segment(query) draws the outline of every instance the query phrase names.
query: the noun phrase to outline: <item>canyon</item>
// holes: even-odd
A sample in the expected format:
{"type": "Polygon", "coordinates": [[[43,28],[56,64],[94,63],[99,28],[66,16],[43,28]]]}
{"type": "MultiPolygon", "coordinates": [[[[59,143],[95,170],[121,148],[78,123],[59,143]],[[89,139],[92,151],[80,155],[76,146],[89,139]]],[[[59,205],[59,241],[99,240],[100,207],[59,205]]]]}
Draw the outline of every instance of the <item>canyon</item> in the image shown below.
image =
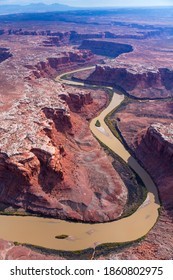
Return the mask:
{"type": "MultiPolygon", "coordinates": [[[[96,248],[95,259],[172,259],[173,253],[171,232],[172,232],[173,203],[172,198],[172,104],[173,83],[172,54],[172,25],[165,13],[160,22],[144,16],[141,20],[133,14],[133,20],[130,13],[126,20],[120,10],[118,17],[115,12],[101,13],[94,12],[92,17],[85,12],[80,17],[78,12],[69,13],[64,20],[61,14],[51,14],[52,20],[41,13],[36,21],[35,16],[30,15],[30,25],[28,25],[28,15],[19,15],[18,19],[13,15],[0,17],[0,186],[0,214],[34,215],[94,223],[107,222],[121,218],[128,201],[128,184],[134,185],[127,170],[120,167],[120,159],[116,164],[114,156],[104,150],[93,136],[89,128],[90,121],[109,104],[111,92],[102,86],[110,86],[124,93],[125,99],[109,117],[111,126],[128,150],[152,177],[158,189],[162,207],[160,216],[157,223],[144,239],[121,249],[100,250],[96,248]],[[59,74],[86,67],[87,71],[77,72],[64,76],[74,82],[81,82],[88,85],[71,85],[62,80],[54,80],[59,74]],[[166,228],[164,237],[162,234],[163,228],[166,228]],[[88,68],[96,64],[94,69],[88,68]],[[124,170],[122,175],[118,170],[124,170]],[[98,85],[93,89],[92,85],[98,85]]],[[[45,252],[7,241],[0,240],[0,259],[67,259],[66,254],[45,252]]],[[[80,258],[91,257],[81,253],[80,258]]]]}

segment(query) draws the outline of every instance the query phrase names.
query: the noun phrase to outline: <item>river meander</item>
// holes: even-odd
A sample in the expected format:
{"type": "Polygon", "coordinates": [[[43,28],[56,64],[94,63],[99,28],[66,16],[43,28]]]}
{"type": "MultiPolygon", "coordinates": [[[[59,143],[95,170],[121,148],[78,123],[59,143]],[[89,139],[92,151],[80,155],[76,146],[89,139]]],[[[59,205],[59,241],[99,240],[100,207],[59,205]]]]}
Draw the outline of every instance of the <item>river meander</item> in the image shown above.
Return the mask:
{"type": "MultiPolygon", "coordinates": [[[[147,199],[137,210],[137,211],[130,216],[113,222],[90,224],[70,222],[57,219],[42,218],[38,217],[4,216],[0,216],[0,238],[7,240],[31,244],[48,248],[67,251],[86,249],[87,248],[93,247],[98,244],[133,241],[147,234],[157,221],[158,215],[159,201],[157,189],[151,178],[148,174],[129,153],[122,144],[112,133],[104,121],[105,116],[121,103],[125,97],[115,92],[114,92],[112,100],[106,109],[102,111],[100,115],[93,119],[90,124],[90,128],[93,134],[102,142],[118,155],[140,176],[148,191],[147,199]],[[62,234],[69,235],[69,238],[61,240],[54,237],[62,234]],[[98,119],[100,123],[100,127],[96,127],[95,124],[98,119]]],[[[75,85],[84,85],[84,83],[67,81],[67,83],[75,85]]],[[[57,77],[57,80],[66,74],[71,74],[77,71],[72,71],[64,74],[57,77]]],[[[79,70],[78,71],[82,71],[90,69],[92,67],[79,70]]]]}

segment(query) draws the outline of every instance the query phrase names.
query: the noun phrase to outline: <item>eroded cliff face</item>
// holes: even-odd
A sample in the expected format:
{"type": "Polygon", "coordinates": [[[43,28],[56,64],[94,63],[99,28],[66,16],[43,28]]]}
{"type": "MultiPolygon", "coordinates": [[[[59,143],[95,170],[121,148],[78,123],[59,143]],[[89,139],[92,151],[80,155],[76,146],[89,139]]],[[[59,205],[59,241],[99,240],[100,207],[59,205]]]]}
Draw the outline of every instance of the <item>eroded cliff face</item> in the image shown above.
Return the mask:
{"type": "Polygon", "coordinates": [[[158,186],[161,199],[164,208],[172,212],[173,214],[173,186],[172,182],[173,170],[173,124],[165,125],[158,123],[155,124],[151,125],[148,129],[143,131],[136,136],[134,144],[135,146],[135,153],[137,157],[142,163],[152,176],[158,186]]]}
{"type": "Polygon", "coordinates": [[[111,118],[114,123],[116,121],[120,132],[124,140],[132,152],[137,158],[152,177],[156,184],[159,190],[161,202],[166,209],[173,209],[173,201],[171,193],[173,192],[172,185],[172,178],[173,174],[172,163],[172,146],[173,128],[172,123],[173,117],[172,113],[173,103],[171,100],[145,100],[141,101],[133,100],[128,100],[130,101],[123,105],[113,114],[111,118]]]}
{"type": "MultiPolygon", "coordinates": [[[[135,39],[135,40],[140,39],[140,40],[159,36],[163,33],[164,30],[158,30],[153,27],[151,30],[146,30],[143,25],[143,29],[141,32],[137,32],[137,30],[126,27],[126,30],[121,30],[120,26],[113,31],[112,32],[108,31],[100,30],[102,31],[95,30],[86,32],[87,30],[83,29],[78,31],[74,30],[63,32],[59,29],[58,30],[57,25],[53,28],[55,30],[49,30],[41,28],[41,27],[35,30],[31,29],[30,30],[26,28],[18,28],[16,29],[12,28],[8,29],[10,28],[1,29],[0,31],[0,35],[6,34],[7,35],[12,36],[10,35],[21,36],[41,36],[46,37],[43,41],[43,45],[46,46],[55,46],[53,45],[59,46],[66,45],[72,43],[82,43],[83,40],[98,39],[114,39],[118,38],[135,39]]],[[[172,34],[171,30],[169,31],[168,29],[168,34],[172,34]]],[[[167,30],[165,27],[165,31],[167,30]]]]}
{"type": "Polygon", "coordinates": [[[123,62],[121,66],[113,67],[107,65],[105,66],[97,65],[95,71],[87,78],[87,82],[103,85],[115,86],[125,91],[131,95],[136,97],[147,98],[161,98],[168,97],[173,95],[173,69],[163,68],[154,68],[156,67],[145,69],[147,68],[137,65],[136,67],[132,66],[131,68],[127,67],[123,67],[123,62]]]}
{"type": "MultiPolygon", "coordinates": [[[[104,106],[107,101],[107,96],[104,91],[90,90],[92,91],[66,88],[57,83],[57,91],[53,91],[46,94],[41,91],[37,92],[37,96],[29,94],[29,96],[20,100],[7,112],[1,113],[0,144],[0,202],[10,206],[16,207],[30,212],[58,218],[85,221],[101,222],[115,219],[121,215],[127,198],[127,192],[125,187],[119,176],[115,171],[111,163],[89,130],[88,122],[86,119],[90,118],[104,106]]],[[[41,83],[44,79],[33,83],[41,83]]]]}
{"type": "Polygon", "coordinates": [[[60,53],[62,54],[58,55],[60,56],[48,58],[44,61],[39,62],[35,65],[25,65],[28,69],[32,70],[30,75],[26,78],[30,80],[35,79],[42,77],[46,77],[55,76],[58,70],[59,71],[63,71],[72,67],[76,66],[80,67],[94,58],[94,56],[91,51],[84,50],[82,51],[77,50],[77,51],[70,52],[72,51],[60,53]]]}

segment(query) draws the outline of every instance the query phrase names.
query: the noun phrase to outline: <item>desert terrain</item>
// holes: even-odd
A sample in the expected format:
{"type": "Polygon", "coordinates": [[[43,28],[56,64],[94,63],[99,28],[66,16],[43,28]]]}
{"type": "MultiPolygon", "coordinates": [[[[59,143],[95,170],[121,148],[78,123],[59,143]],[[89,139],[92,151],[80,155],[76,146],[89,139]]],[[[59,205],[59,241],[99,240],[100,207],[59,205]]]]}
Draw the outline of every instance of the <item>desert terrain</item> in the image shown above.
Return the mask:
{"type": "MultiPolygon", "coordinates": [[[[157,189],[160,201],[160,206],[157,221],[148,233],[136,240],[122,243],[92,244],[94,246],[77,253],[66,250],[54,250],[47,247],[41,248],[32,244],[24,244],[19,240],[7,239],[0,235],[0,259],[152,259],[173,259],[172,231],[173,227],[173,174],[172,170],[173,150],[173,65],[173,25],[170,19],[173,13],[173,9],[162,8],[156,9],[133,10],[123,9],[99,11],[78,11],[31,14],[0,15],[0,211],[2,216],[33,216],[64,220],[75,223],[104,224],[106,229],[106,222],[123,220],[124,218],[134,214],[147,199],[148,190],[138,174],[118,155],[111,150],[109,146],[96,138],[90,129],[91,120],[98,116],[109,104],[115,91],[124,96],[123,101],[106,116],[105,122],[114,135],[123,145],[130,154],[150,176],[157,189]]],[[[104,127],[97,121],[96,126],[105,134],[104,127]]],[[[92,231],[88,231],[88,236],[92,235],[92,231]]]]}

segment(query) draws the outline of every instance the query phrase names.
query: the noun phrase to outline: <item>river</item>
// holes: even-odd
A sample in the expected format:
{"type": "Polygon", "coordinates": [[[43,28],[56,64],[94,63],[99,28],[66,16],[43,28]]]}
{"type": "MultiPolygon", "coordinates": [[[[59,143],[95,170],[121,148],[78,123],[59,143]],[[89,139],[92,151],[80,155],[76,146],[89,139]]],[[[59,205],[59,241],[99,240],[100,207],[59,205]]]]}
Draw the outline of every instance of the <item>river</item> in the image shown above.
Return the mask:
{"type": "MultiPolygon", "coordinates": [[[[159,201],[157,189],[154,183],[149,175],[128,152],[123,145],[112,133],[104,121],[105,116],[121,103],[125,96],[114,92],[113,97],[107,108],[102,111],[100,115],[93,119],[90,124],[90,128],[93,134],[102,142],[125,161],[140,177],[147,188],[148,192],[147,198],[137,211],[130,216],[113,222],[90,224],[70,222],[57,219],[42,218],[38,217],[5,216],[1,215],[0,218],[0,238],[7,240],[36,245],[48,248],[67,251],[81,250],[87,248],[94,247],[99,244],[107,243],[126,242],[138,239],[147,234],[157,221],[158,217],[159,201]],[[55,236],[63,234],[70,236],[66,239],[61,240],[55,238],[55,236]],[[96,127],[95,124],[98,119],[100,123],[100,127],[96,127]]],[[[57,81],[64,75],[86,70],[94,68],[95,67],[90,67],[69,72],[57,77],[57,81]]],[[[76,85],[85,85],[79,82],[65,81],[69,84],[76,85]]]]}

